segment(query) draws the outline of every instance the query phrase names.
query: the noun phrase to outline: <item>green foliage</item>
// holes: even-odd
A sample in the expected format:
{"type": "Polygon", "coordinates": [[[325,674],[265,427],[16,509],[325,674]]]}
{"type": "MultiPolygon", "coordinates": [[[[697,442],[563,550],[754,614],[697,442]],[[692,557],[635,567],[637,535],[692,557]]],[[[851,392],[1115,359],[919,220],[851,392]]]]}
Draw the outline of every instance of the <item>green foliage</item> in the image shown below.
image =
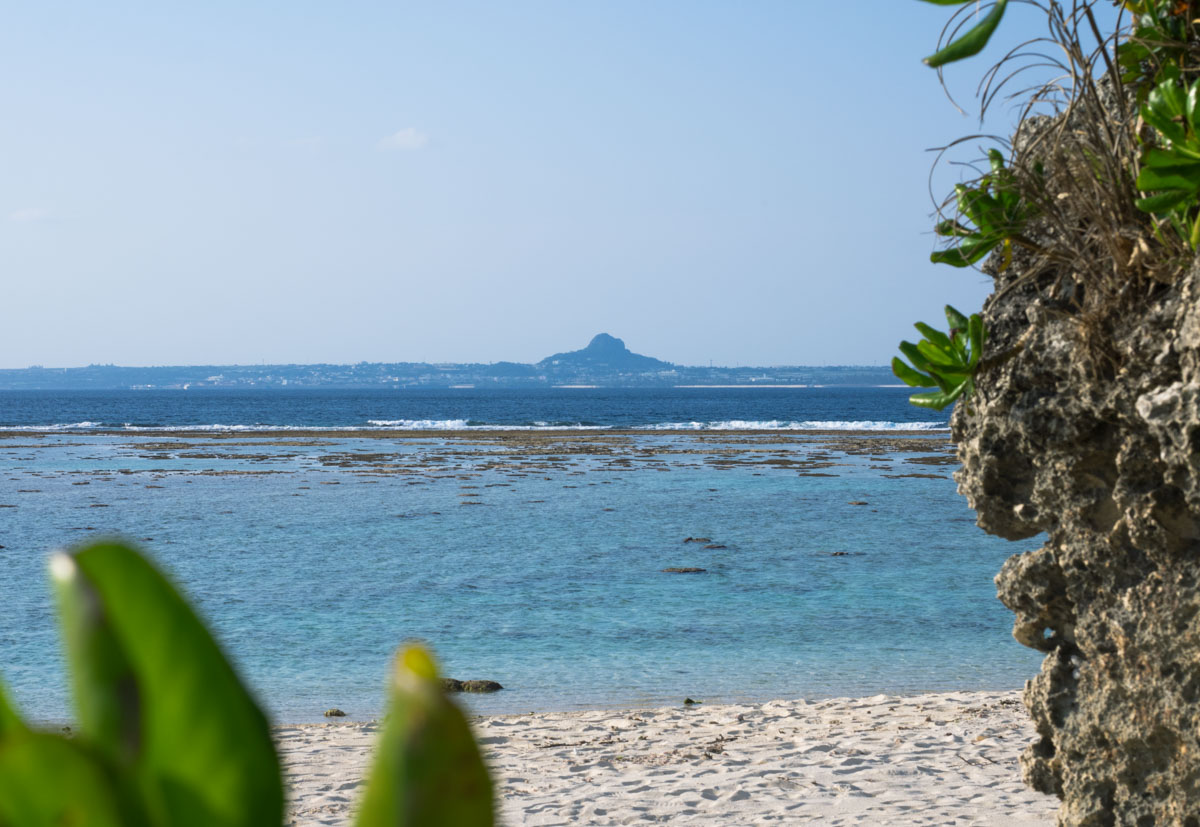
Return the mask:
{"type": "MultiPolygon", "coordinates": [[[[100,543],[51,560],[78,719],[78,736],[71,739],[28,728],[0,690],[0,827],[267,827],[283,823],[283,785],[267,721],[204,626],[173,586],[135,550],[116,543],[100,543]]],[[[490,781],[463,716],[442,694],[430,656],[421,649],[409,649],[398,664],[391,700],[391,719],[381,737],[381,752],[357,823],[362,827],[427,824],[493,825],[490,781]]]]}
{"type": "MultiPolygon", "coordinates": [[[[1007,5],[1007,0],[996,0],[988,14],[969,30],[932,55],[923,59],[927,65],[934,68],[973,56],[984,48],[1001,21],[1007,5]]],[[[923,0],[938,5],[963,5],[977,2],[977,0],[923,0]]]]}
{"type": "Polygon", "coordinates": [[[1002,269],[1006,269],[1011,260],[1013,241],[1025,242],[1022,234],[1029,221],[1037,215],[1036,208],[1023,197],[1011,171],[1005,167],[1002,154],[993,148],[988,154],[991,171],[980,178],[975,187],[962,184],[956,186],[958,214],[971,223],[967,226],[957,219],[946,219],[936,224],[935,231],[938,235],[957,240],[957,245],[931,254],[931,261],[959,267],[966,267],[976,263],[1001,245],[1006,253],[1002,269]]]}
{"type": "Polygon", "coordinates": [[[1167,77],[1153,88],[1141,110],[1143,120],[1156,130],[1156,146],[1147,149],[1142,159],[1142,166],[1135,183],[1140,191],[1154,193],[1135,201],[1137,207],[1145,212],[1166,215],[1194,250],[1200,245],[1200,210],[1196,210],[1200,192],[1200,81],[1196,81],[1188,88],[1183,87],[1175,77],[1167,77]]]}
{"type": "Polygon", "coordinates": [[[1190,44],[1195,38],[1195,24],[1188,19],[1188,3],[1182,3],[1177,0],[1141,0],[1124,4],[1134,15],[1128,38],[1117,46],[1116,53],[1121,82],[1135,89],[1139,102],[1143,101],[1150,87],[1163,79],[1165,71],[1176,70],[1187,60],[1190,44]]]}
{"type": "Polygon", "coordinates": [[[388,726],[383,735],[359,816],[359,827],[378,825],[420,825],[424,827],[465,827],[494,824],[491,783],[467,723],[460,710],[445,697],[432,657],[421,647],[410,647],[397,658],[392,682],[388,726]]]}
{"type": "Polygon", "coordinates": [[[950,332],[944,333],[926,324],[918,322],[915,326],[924,338],[915,344],[904,340],[898,347],[911,365],[894,356],[891,367],[895,375],[911,387],[937,387],[935,391],[913,394],[909,401],[914,405],[941,410],[961,397],[968,398],[973,393],[975,376],[986,335],[981,318],[977,313],[968,318],[947,304],[945,312],[950,332]]]}

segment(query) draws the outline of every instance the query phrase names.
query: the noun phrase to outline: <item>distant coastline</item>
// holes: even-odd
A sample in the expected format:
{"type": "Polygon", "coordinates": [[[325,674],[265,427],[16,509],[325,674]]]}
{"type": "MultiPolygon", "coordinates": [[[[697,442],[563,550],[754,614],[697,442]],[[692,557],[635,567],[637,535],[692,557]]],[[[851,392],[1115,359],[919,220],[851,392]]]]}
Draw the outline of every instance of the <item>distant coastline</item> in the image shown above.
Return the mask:
{"type": "Polygon", "coordinates": [[[347,364],[209,365],[136,367],[108,365],[62,368],[33,367],[0,370],[0,391],[31,390],[152,390],[339,388],[521,389],[536,388],[675,388],[679,389],[861,387],[894,385],[895,378],[887,366],[840,366],[708,367],[679,365],[631,352],[620,339],[600,333],[584,349],[556,354],[533,364],[509,362],[463,363],[387,362],[347,364]]]}

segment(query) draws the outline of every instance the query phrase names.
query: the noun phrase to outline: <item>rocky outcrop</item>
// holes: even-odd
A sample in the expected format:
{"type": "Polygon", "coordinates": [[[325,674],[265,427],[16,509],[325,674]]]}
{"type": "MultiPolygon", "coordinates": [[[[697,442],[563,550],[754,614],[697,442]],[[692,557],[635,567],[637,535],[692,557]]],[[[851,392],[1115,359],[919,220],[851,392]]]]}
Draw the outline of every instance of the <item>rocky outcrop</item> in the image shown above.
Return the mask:
{"type": "Polygon", "coordinates": [[[996,290],[982,312],[989,335],[976,395],[956,409],[951,423],[962,466],[955,478],[986,531],[1015,541],[1046,534],[1043,547],[1010,557],[996,579],[1000,598],[1015,614],[1014,637],[1046,655],[1040,673],[1027,684],[1024,697],[1040,737],[1021,758],[1024,779],[1031,787],[1062,798],[1059,823],[1073,825],[1200,825],[1200,269],[1194,266],[1173,284],[1133,283],[1101,313],[1081,313],[1062,273],[1022,280],[1018,263],[996,278],[996,290]]]}

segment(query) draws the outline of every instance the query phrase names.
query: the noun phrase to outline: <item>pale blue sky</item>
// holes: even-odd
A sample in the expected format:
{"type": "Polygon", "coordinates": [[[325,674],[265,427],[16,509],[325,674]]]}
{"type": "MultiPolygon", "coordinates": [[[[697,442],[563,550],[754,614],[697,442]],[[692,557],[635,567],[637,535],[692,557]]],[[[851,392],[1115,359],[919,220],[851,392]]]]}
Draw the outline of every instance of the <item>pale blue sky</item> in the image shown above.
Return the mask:
{"type": "MultiPolygon", "coordinates": [[[[609,331],[636,351],[684,364],[884,364],[916,319],[938,320],[943,302],[974,312],[989,288],[980,274],[930,264],[929,148],[978,129],[977,120],[954,111],[920,57],[931,50],[947,10],[913,0],[872,0],[866,3],[766,2],[310,2],[181,4],[41,1],[6,5],[0,41],[0,255],[5,288],[0,367],[201,363],[536,360],[609,331]]],[[[951,69],[966,100],[985,64],[980,60],[951,69]]],[[[1000,36],[1008,44],[1037,21],[1018,6],[1000,36]]]]}

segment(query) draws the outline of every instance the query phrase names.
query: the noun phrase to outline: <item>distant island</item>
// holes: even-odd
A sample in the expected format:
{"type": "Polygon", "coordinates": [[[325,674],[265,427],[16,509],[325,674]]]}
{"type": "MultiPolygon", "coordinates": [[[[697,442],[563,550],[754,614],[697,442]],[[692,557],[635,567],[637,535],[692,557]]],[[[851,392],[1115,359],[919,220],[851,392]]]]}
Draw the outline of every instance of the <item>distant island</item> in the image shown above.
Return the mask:
{"type": "Polygon", "coordinates": [[[135,367],[96,365],[74,368],[29,368],[0,370],[0,390],[71,390],[325,387],[468,388],[674,387],[866,386],[898,383],[888,367],[868,366],[697,367],[677,365],[630,351],[622,340],[601,332],[583,349],[554,354],[534,364],[508,362],[484,363],[398,363],[234,365],[135,367]]]}

